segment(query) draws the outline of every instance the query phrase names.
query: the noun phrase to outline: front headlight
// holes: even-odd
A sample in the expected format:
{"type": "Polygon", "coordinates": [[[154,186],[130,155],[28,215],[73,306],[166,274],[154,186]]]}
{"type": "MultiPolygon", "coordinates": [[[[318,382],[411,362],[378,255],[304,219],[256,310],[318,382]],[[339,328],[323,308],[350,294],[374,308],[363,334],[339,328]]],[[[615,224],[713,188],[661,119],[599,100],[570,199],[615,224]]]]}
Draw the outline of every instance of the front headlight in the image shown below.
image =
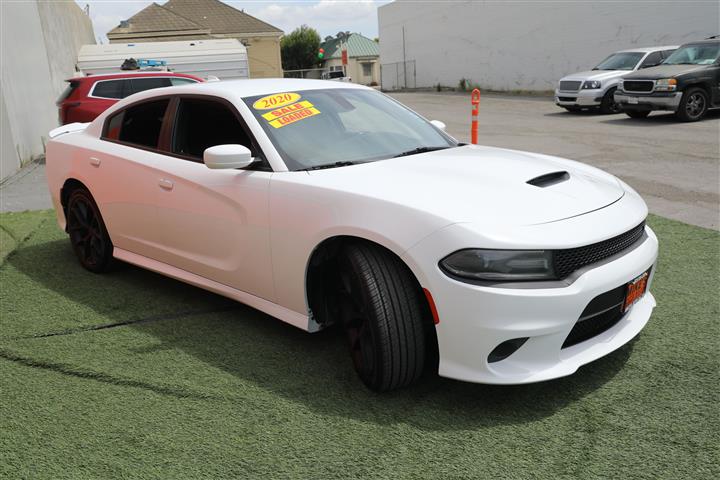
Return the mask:
{"type": "Polygon", "coordinates": [[[439,265],[446,274],[464,279],[494,281],[517,281],[550,280],[556,278],[553,265],[552,251],[538,250],[499,250],[467,249],[455,252],[441,260],[439,265]]]}
{"type": "Polygon", "coordinates": [[[599,81],[585,81],[583,84],[582,89],[600,89],[601,87],[601,82],[599,81]]]}
{"type": "Polygon", "coordinates": [[[668,78],[666,79],[659,79],[655,81],[655,91],[675,91],[677,87],[677,80],[673,78],[668,78]]]}

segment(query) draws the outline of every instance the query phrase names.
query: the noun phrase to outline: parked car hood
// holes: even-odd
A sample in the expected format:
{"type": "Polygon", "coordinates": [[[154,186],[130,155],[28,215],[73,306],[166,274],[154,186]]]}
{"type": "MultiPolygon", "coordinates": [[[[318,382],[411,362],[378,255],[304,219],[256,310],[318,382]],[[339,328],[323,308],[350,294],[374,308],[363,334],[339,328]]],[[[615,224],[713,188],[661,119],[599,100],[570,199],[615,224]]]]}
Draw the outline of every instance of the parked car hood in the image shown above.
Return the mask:
{"type": "Polygon", "coordinates": [[[664,78],[669,78],[705,69],[707,69],[709,65],[660,65],[658,66],[645,69],[633,73],[625,77],[626,80],[641,79],[645,79],[654,80],[664,78]]]}
{"type": "Polygon", "coordinates": [[[588,213],[614,203],[624,195],[624,190],[615,177],[592,167],[568,160],[538,154],[488,147],[469,145],[466,146],[363,164],[310,172],[308,180],[318,186],[380,200],[380,206],[387,202],[417,210],[440,217],[450,223],[463,222],[493,222],[502,224],[525,225],[551,222],[588,213]],[[557,183],[529,184],[528,181],[557,172],[557,183]]]}
{"type": "Polygon", "coordinates": [[[631,73],[633,71],[623,70],[593,70],[591,71],[585,71],[576,73],[563,77],[560,81],[573,80],[597,80],[599,81],[612,79],[622,77],[631,73]]]}

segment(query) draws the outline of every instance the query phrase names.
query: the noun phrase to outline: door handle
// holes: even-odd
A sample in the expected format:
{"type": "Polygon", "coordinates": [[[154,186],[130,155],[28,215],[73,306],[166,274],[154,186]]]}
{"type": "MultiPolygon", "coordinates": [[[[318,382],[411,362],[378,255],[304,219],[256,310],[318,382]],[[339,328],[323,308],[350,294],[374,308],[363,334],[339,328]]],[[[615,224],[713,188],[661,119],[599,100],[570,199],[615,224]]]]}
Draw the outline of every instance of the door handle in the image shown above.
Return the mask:
{"type": "Polygon", "coordinates": [[[90,157],[89,162],[92,166],[97,167],[99,167],[101,163],[101,160],[98,158],[94,157],[90,157]]]}
{"type": "Polygon", "coordinates": [[[172,181],[170,180],[164,179],[160,179],[159,182],[159,186],[164,189],[167,190],[172,190],[174,185],[172,181]]]}

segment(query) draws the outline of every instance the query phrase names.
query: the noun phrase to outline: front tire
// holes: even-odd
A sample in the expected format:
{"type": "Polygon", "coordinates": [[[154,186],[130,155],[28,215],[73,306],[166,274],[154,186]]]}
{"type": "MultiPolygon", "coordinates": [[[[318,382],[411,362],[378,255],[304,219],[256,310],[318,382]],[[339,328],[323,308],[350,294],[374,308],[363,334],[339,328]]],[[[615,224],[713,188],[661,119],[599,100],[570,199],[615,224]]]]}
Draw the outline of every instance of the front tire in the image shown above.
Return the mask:
{"type": "Polygon", "coordinates": [[[650,111],[646,110],[626,110],[624,113],[631,118],[636,119],[643,119],[647,117],[650,113],[650,111]]]}
{"type": "Polygon", "coordinates": [[[77,188],[70,194],[66,208],[67,229],[72,247],[81,265],[86,269],[94,273],[101,273],[108,269],[112,260],[113,246],[99,210],[90,192],[84,188],[77,188]]]}
{"type": "Polygon", "coordinates": [[[683,93],[677,112],[676,110],[676,117],[680,120],[686,122],[692,122],[697,121],[703,118],[708,108],[708,94],[701,88],[691,88],[683,93]]]}
{"type": "Polygon", "coordinates": [[[614,94],[617,88],[611,88],[605,94],[602,99],[600,107],[600,112],[604,114],[616,114],[621,112],[621,107],[614,99],[614,94]]]}
{"type": "Polygon", "coordinates": [[[428,308],[420,288],[409,269],[392,253],[370,244],[356,243],[345,247],[340,259],[339,298],[340,314],[349,343],[350,351],[355,369],[360,378],[370,389],[380,392],[404,387],[415,383],[423,372],[426,360],[426,328],[428,320],[428,308]]]}

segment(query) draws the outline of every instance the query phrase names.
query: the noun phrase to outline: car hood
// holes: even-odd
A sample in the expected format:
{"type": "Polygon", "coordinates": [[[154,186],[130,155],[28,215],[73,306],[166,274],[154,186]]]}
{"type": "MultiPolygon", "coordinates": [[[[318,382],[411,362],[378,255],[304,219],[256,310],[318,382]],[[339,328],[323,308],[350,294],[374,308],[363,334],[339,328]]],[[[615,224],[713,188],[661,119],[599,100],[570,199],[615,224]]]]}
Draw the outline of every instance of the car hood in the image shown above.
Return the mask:
{"type": "Polygon", "coordinates": [[[669,78],[709,68],[708,65],[660,65],[658,66],[645,69],[633,73],[625,77],[626,80],[635,79],[644,79],[655,80],[663,78],[669,78]]]}
{"type": "Polygon", "coordinates": [[[625,192],[615,177],[592,167],[573,161],[538,154],[488,147],[468,145],[460,147],[358,165],[309,172],[311,182],[319,186],[379,200],[381,205],[388,202],[437,216],[450,223],[465,222],[493,222],[502,224],[527,225],[551,222],[584,214],[602,208],[619,200],[625,192]],[[527,182],[549,174],[555,175],[546,183],[531,184],[527,182]]]}
{"type": "Polygon", "coordinates": [[[576,73],[563,77],[560,81],[573,80],[596,80],[600,81],[623,77],[633,72],[632,71],[624,70],[594,70],[590,71],[585,71],[576,73]]]}

